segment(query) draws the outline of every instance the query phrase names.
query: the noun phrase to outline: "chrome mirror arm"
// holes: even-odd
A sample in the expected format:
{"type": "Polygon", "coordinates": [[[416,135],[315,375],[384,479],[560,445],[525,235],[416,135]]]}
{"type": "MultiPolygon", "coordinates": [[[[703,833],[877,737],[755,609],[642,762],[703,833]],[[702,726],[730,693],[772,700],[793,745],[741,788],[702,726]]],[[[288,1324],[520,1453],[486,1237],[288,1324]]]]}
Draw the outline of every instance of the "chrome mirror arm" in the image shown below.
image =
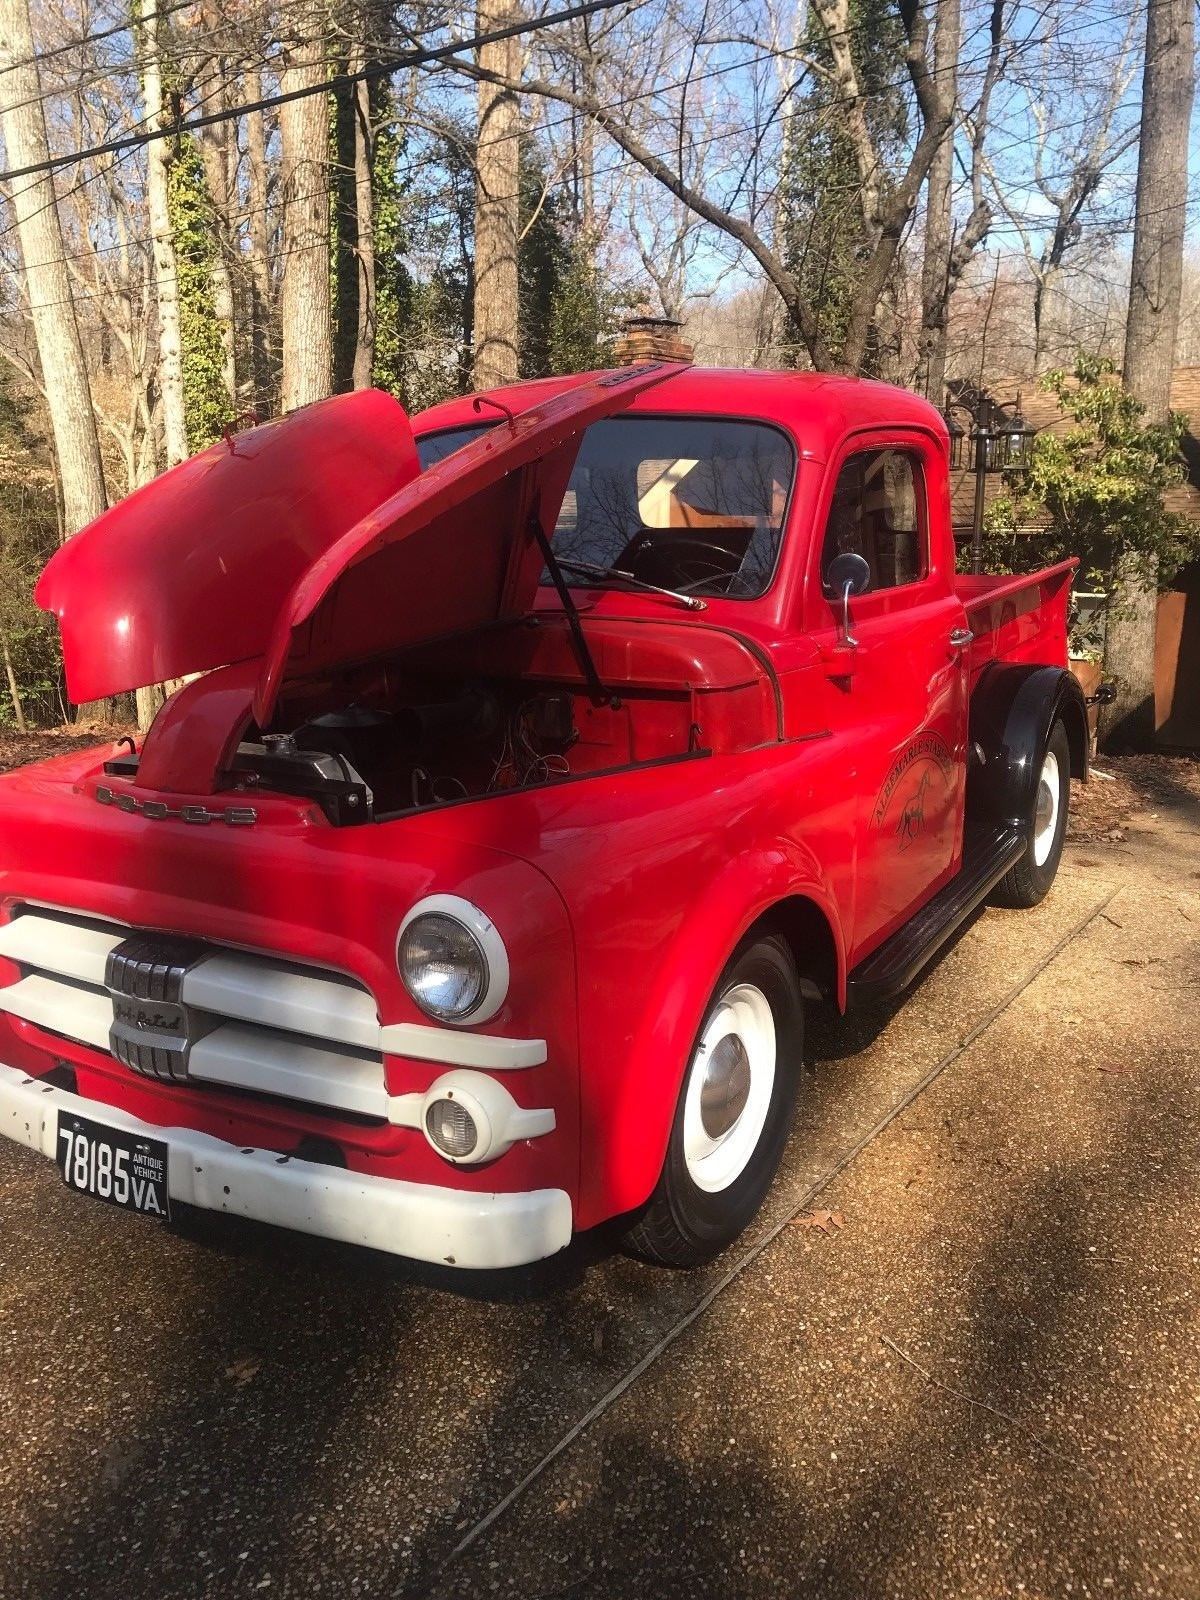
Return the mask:
{"type": "Polygon", "coordinates": [[[857,648],[859,643],[856,637],[851,633],[850,598],[854,588],[852,582],[847,581],[843,587],[842,602],[842,644],[849,648],[857,648]]]}

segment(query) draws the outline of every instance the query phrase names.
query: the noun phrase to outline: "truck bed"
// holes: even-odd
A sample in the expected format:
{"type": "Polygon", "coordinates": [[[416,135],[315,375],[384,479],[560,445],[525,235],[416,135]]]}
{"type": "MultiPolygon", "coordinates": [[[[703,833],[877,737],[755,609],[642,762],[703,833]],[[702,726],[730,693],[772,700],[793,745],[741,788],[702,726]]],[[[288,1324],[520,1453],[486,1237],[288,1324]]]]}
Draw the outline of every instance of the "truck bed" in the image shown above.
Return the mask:
{"type": "Polygon", "coordinates": [[[992,661],[1066,666],[1067,658],[1068,607],[1073,575],[1079,562],[1073,558],[1025,575],[958,575],[954,586],[966,609],[968,624],[974,635],[970,648],[972,680],[992,661]]]}

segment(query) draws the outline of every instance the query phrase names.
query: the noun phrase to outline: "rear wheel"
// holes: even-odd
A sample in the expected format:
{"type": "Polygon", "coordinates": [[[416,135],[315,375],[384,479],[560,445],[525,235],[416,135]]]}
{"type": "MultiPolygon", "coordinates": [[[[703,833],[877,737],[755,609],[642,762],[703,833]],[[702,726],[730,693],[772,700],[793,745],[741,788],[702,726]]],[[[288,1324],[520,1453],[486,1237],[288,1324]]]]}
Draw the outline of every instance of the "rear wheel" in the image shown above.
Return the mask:
{"type": "Polygon", "coordinates": [[[1030,908],[1045,898],[1055,878],[1064,845],[1069,803],[1070,753],[1068,736],[1062,720],[1056,720],[1051,729],[1043,754],[1034,796],[1026,822],[1028,837],[1025,852],[1000,881],[992,895],[993,903],[1011,908],[1030,908]]]}
{"type": "Polygon", "coordinates": [[[755,1216],[777,1169],[791,1125],[803,1048],[803,1004],[792,958],[781,940],[761,937],[747,942],[736,952],[718,984],[691,1057],[680,1094],[663,1171],[653,1196],[626,1238],[631,1248],[646,1258],[666,1265],[695,1266],[709,1260],[737,1237],[755,1216]]]}

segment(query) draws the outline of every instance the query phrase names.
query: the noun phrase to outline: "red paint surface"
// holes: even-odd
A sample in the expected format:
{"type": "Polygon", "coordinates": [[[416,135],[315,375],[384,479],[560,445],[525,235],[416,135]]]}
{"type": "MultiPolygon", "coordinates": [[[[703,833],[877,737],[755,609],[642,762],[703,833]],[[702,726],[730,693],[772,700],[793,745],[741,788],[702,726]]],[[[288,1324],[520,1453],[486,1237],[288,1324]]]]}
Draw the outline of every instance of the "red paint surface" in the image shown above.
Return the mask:
{"type": "MultiPolygon", "coordinates": [[[[0,907],[30,899],[349,971],[374,992],[383,1022],[423,1021],[395,973],[394,938],[407,908],[429,892],[461,893],[485,909],[507,941],[513,978],[505,1008],[482,1031],[548,1040],[548,1063],[505,1078],[522,1105],[555,1107],[559,1127],[481,1169],[449,1167],[413,1132],[341,1122],[262,1099],[149,1084],[97,1053],[0,1019],[0,1055],[35,1072],[64,1056],[80,1068],[80,1090],[163,1126],[179,1122],[259,1147],[291,1149],[308,1130],[339,1140],[355,1169],[479,1189],[567,1188],[582,1228],[643,1202],[659,1174],[680,1080],[717,978],[739,940],[760,918],[797,899],[818,908],[836,955],[837,982],[952,876],[961,857],[968,699],[977,674],[994,658],[1064,665],[1070,564],[1019,581],[954,577],[944,423],[921,399],[878,384],[816,376],[683,370],[634,395],[565,379],[500,392],[519,418],[350,521],[339,512],[312,531],[313,562],[287,585],[246,586],[236,627],[204,605],[185,605],[165,534],[158,571],[170,597],[161,648],[143,608],[141,662],[177,661],[184,648],[219,656],[237,635],[248,662],[183,690],[148,738],[136,793],[211,796],[255,692],[262,716],[280,693],[299,706],[347,656],[353,621],[363,685],[388,671],[369,659],[405,640],[425,640],[408,667],[511,675],[571,692],[582,737],[571,753],[579,781],[503,793],[366,827],[334,829],[311,802],[259,794],[254,828],[190,827],[98,806],[99,753],[77,755],[0,778],[0,907]],[[627,403],[631,411],[768,419],[791,434],[800,460],[777,573],[761,600],[713,599],[696,615],[632,592],[576,590],[597,665],[621,706],[592,705],[553,591],[532,592],[538,564],[519,528],[488,524],[505,566],[475,570],[480,517],[525,516],[532,500],[559,497],[580,425],[627,403]],[[921,454],[928,487],[932,559],[922,581],[852,602],[857,651],[845,650],[816,565],[837,468],[848,452],[892,443],[921,454]],[[977,637],[967,651],[950,646],[950,631],[970,625],[977,637]],[[404,548],[421,562],[393,570],[389,553],[404,548]]],[[[91,660],[107,621],[90,630],[82,589],[62,623],[73,641],[75,693],[106,693],[133,668],[91,660]]],[[[119,517],[111,543],[98,524],[79,567],[99,576],[94,616],[104,619],[129,549],[119,517]]],[[[364,398],[365,456],[379,464],[388,454],[371,430],[403,428],[387,404],[364,398]]],[[[392,1092],[424,1088],[445,1068],[393,1058],[386,1066],[392,1092]]],[[[417,433],[480,420],[464,400],[417,418],[417,433]]],[[[312,459],[291,461],[297,496],[308,507],[338,499],[308,484],[312,459]]],[[[69,545],[44,581],[46,595],[67,593],[69,545]]],[[[407,443],[386,469],[404,474],[407,443]]]]}
{"type": "Polygon", "coordinates": [[[417,463],[409,422],[398,403],[378,391],[363,391],[317,404],[214,445],[139,489],[68,541],[49,562],[35,590],[36,601],[59,619],[69,694],[78,703],[263,654],[278,612],[293,586],[332,542],[416,475],[417,463]]]}

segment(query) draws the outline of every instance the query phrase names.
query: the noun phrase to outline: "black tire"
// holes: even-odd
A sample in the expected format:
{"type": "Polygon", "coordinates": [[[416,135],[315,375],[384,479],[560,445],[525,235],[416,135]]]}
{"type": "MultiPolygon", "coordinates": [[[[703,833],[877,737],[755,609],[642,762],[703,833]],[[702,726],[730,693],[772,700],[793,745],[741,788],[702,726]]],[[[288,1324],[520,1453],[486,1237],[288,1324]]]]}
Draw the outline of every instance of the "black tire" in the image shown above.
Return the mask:
{"type": "Polygon", "coordinates": [[[1017,909],[1032,908],[1046,896],[1056,876],[1065,840],[1069,804],[1071,767],[1069,741],[1063,721],[1054,721],[1040,760],[1039,777],[1025,822],[1028,837],[1024,853],[998,883],[991,896],[993,905],[1017,909]],[[1048,852],[1039,864],[1038,847],[1039,798],[1050,757],[1056,765],[1059,787],[1059,796],[1053,834],[1048,852]]]}
{"type": "Polygon", "coordinates": [[[710,1260],[735,1239],[754,1218],[778,1168],[791,1127],[803,1055],[803,1001],[792,957],[781,939],[751,936],[735,953],[719,979],[685,1072],[662,1173],[650,1200],[626,1235],[628,1249],[657,1264],[692,1268],[710,1260]],[[684,1149],[684,1128],[689,1084],[698,1068],[700,1043],[723,998],[739,986],[754,986],[768,1001],[775,1033],[775,1067],[766,1114],[758,1140],[737,1177],[715,1192],[700,1186],[693,1178],[684,1149]]]}

